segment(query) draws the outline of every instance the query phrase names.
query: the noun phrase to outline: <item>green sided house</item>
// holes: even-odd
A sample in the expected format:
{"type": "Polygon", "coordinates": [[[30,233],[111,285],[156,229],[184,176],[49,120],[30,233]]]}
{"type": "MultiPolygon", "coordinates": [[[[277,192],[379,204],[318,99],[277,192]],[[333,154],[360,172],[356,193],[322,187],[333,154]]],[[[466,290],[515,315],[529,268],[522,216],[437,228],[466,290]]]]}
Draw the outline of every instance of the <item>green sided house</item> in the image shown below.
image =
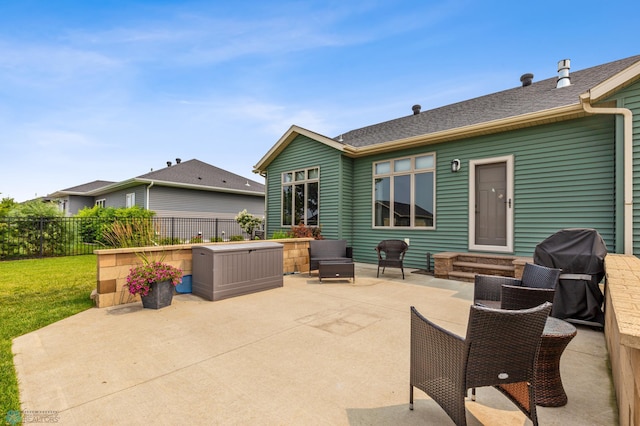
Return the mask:
{"type": "Polygon", "coordinates": [[[293,125],[253,168],[266,179],[266,227],[268,235],[300,223],[321,227],[324,238],[345,239],[353,246],[355,261],[376,263],[375,245],[383,239],[408,239],[410,247],[404,264],[423,269],[426,253],[453,252],[532,256],[536,244],[562,228],[596,228],[612,253],[640,253],[640,203],[634,201],[640,192],[640,55],[578,71],[571,71],[569,59],[558,62],[558,75],[536,82],[531,74],[524,74],[515,88],[422,112],[417,104],[411,115],[343,133],[333,138],[293,125]]]}

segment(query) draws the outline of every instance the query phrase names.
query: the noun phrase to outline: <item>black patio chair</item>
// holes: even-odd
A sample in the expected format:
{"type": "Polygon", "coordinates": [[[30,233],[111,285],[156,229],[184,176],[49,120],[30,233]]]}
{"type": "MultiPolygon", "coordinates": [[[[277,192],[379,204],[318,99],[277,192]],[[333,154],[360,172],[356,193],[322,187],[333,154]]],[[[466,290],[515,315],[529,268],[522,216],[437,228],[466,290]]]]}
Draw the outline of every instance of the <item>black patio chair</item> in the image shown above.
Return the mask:
{"type": "Polygon", "coordinates": [[[391,267],[400,268],[402,272],[402,276],[404,280],[403,262],[405,254],[408,249],[408,245],[405,241],[399,240],[383,240],[377,245],[376,249],[378,256],[378,264],[377,277],[379,277],[381,267],[383,268],[382,273],[384,273],[386,267],[391,267]]]}
{"type": "Polygon", "coordinates": [[[518,279],[511,277],[484,275],[480,274],[476,275],[474,285],[474,304],[487,307],[507,309],[524,309],[537,306],[546,301],[553,302],[561,271],[560,269],[548,268],[544,266],[526,263],[524,269],[522,279],[518,279]]]}
{"type": "Polygon", "coordinates": [[[415,308],[411,307],[410,401],[410,409],[413,409],[414,387],[423,391],[440,405],[458,426],[466,425],[465,397],[470,388],[493,386],[504,394],[533,422],[534,426],[538,425],[535,401],[535,386],[534,365],[545,324],[551,309],[551,303],[545,303],[535,308],[523,310],[508,310],[494,309],[471,305],[466,337],[462,338],[442,328],[423,317],[415,308]]]}

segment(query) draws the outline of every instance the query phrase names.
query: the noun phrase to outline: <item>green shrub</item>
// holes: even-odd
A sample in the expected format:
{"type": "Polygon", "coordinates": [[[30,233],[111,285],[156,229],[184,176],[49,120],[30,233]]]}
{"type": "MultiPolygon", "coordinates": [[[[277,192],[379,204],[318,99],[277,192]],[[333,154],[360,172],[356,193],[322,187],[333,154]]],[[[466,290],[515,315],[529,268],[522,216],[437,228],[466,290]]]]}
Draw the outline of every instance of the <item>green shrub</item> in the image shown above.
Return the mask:
{"type": "Polygon", "coordinates": [[[262,226],[263,219],[259,218],[258,217],[248,213],[246,209],[242,210],[244,211],[239,212],[235,219],[243,231],[245,231],[251,237],[254,229],[258,229],[262,226]]]}
{"type": "Polygon", "coordinates": [[[244,236],[240,235],[234,235],[230,237],[230,241],[243,241],[245,240],[244,236]]]}
{"type": "Polygon", "coordinates": [[[103,230],[108,228],[110,224],[116,220],[116,209],[112,207],[104,208],[96,205],[92,208],[86,207],[82,209],[77,213],[76,217],[84,219],[80,222],[79,232],[83,243],[93,243],[100,242],[103,232],[103,230]]]}
{"type": "Polygon", "coordinates": [[[210,237],[210,242],[223,242],[223,241],[222,237],[212,237],[211,239],[210,237]]]}
{"type": "Polygon", "coordinates": [[[291,235],[290,231],[282,230],[277,230],[272,234],[271,239],[281,239],[292,238],[292,233],[291,235]]]}
{"type": "Polygon", "coordinates": [[[0,200],[0,217],[3,217],[8,216],[9,211],[16,207],[18,203],[15,202],[13,198],[5,197],[0,200]]]}
{"type": "Polygon", "coordinates": [[[9,205],[13,206],[4,212],[7,218],[0,226],[0,237],[3,242],[0,252],[0,259],[11,257],[15,255],[30,257],[36,255],[60,255],[65,253],[68,247],[74,244],[74,235],[66,225],[63,213],[58,208],[56,203],[35,200],[20,204],[12,203],[4,199],[3,204],[7,209],[9,205]]]}
{"type": "Polygon", "coordinates": [[[86,243],[96,243],[113,247],[119,246],[126,247],[145,245],[151,245],[155,244],[155,237],[156,231],[153,226],[153,219],[155,212],[143,209],[137,206],[129,208],[119,208],[94,206],[91,208],[86,207],[79,211],[76,216],[84,219],[80,225],[80,233],[82,241],[86,243]],[[130,224],[129,228],[126,227],[114,228],[114,223],[126,224],[130,224]],[[114,244],[114,238],[119,239],[124,238],[125,242],[120,241],[123,245],[114,244]],[[130,233],[126,238],[122,233],[130,233]]]}
{"type": "Polygon", "coordinates": [[[162,246],[171,245],[175,245],[182,244],[182,241],[178,238],[177,238],[166,237],[159,240],[159,245],[164,245],[162,246]]]}

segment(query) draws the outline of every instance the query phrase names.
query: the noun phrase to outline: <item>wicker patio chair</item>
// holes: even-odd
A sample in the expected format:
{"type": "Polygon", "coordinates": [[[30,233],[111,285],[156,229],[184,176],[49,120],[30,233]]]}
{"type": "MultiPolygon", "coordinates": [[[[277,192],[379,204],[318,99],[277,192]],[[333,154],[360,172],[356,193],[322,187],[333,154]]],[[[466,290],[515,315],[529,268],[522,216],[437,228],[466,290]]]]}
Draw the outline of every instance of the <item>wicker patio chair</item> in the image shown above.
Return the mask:
{"type": "Polygon", "coordinates": [[[466,425],[465,397],[469,388],[493,386],[502,392],[533,422],[534,426],[538,424],[535,402],[535,388],[534,365],[545,323],[551,309],[551,304],[546,303],[535,308],[524,310],[503,310],[471,305],[466,337],[462,338],[440,327],[423,317],[415,308],[411,307],[410,401],[410,409],[413,409],[414,387],[418,388],[435,400],[458,426],[466,425]]]}
{"type": "Polygon", "coordinates": [[[475,276],[474,283],[474,305],[495,308],[500,308],[501,302],[501,293],[503,285],[508,285],[521,286],[521,281],[512,277],[496,276],[479,274],[475,276]]]}
{"type": "Polygon", "coordinates": [[[382,273],[384,273],[386,267],[391,267],[400,268],[402,272],[402,276],[404,280],[403,262],[405,254],[408,249],[408,245],[405,241],[399,240],[383,240],[377,245],[376,249],[378,256],[378,264],[377,277],[379,277],[381,267],[383,268],[382,273]]]}
{"type": "Polygon", "coordinates": [[[474,282],[474,304],[487,307],[509,309],[521,309],[537,306],[545,301],[552,302],[559,279],[561,270],[528,263],[525,263],[522,280],[510,277],[484,275],[480,274],[476,275],[474,282]],[[507,290],[503,290],[504,286],[508,286],[507,290]],[[519,286],[523,289],[513,289],[519,286]],[[503,295],[507,299],[503,301],[503,295]]]}
{"type": "Polygon", "coordinates": [[[502,285],[501,290],[501,295],[500,308],[508,310],[528,309],[539,305],[545,302],[553,303],[555,295],[555,289],[539,288],[535,288],[522,286],[502,285]]]}

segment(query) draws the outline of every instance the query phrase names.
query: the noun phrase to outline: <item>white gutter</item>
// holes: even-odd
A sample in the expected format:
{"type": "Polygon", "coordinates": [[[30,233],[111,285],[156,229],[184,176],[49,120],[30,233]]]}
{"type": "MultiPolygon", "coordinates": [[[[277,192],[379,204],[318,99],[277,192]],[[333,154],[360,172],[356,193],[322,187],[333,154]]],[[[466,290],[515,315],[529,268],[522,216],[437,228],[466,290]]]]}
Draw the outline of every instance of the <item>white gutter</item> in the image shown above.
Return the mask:
{"type": "Polygon", "coordinates": [[[591,94],[587,93],[580,96],[581,103],[585,112],[593,114],[603,114],[622,115],[624,128],[623,137],[624,151],[623,149],[624,183],[624,254],[633,255],[633,115],[630,109],[615,107],[601,107],[595,108],[589,103],[591,94]]]}
{"type": "Polygon", "coordinates": [[[146,191],[145,208],[147,210],[149,210],[149,206],[150,204],[149,200],[150,194],[150,188],[154,185],[154,181],[150,181],[152,182],[146,187],[146,191]]]}

